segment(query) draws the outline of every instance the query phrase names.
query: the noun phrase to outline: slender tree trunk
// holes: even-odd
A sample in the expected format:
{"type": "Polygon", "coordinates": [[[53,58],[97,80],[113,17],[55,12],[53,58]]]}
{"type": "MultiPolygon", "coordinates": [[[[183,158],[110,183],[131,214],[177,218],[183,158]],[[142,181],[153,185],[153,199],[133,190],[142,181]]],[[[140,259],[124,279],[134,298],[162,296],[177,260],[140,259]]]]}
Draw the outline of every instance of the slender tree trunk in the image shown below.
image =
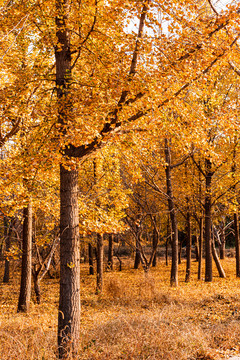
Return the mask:
{"type": "Polygon", "coordinates": [[[223,229],[222,227],[220,237],[221,242],[220,247],[220,259],[223,259],[221,260],[225,259],[225,251],[226,239],[224,227],[224,223],[223,225],[223,229]]]}
{"type": "Polygon", "coordinates": [[[23,226],[22,249],[22,259],[21,280],[20,293],[19,297],[18,306],[18,312],[28,312],[30,304],[31,292],[31,285],[32,263],[32,206],[30,202],[27,207],[23,209],[23,226]]]}
{"type": "Polygon", "coordinates": [[[116,251],[115,255],[117,258],[119,262],[119,271],[122,271],[122,261],[118,253],[116,251]]]}
{"type": "Polygon", "coordinates": [[[96,280],[97,278],[96,289],[96,293],[98,294],[102,292],[103,288],[103,236],[99,234],[97,234],[97,253],[96,251],[97,259],[97,275],[96,280]]]}
{"type": "Polygon", "coordinates": [[[83,237],[84,236],[80,235],[80,261],[86,263],[87,259],[87,255],[88,249],[86,249],[86,243],[85,245],[83,237]]]}
{"type": "Polygon", "coordinates": [[[92,244],[89,243],[88,246],[89,263],[89,273],[90,275],[94,275],[94,267],[93,252],[93,248],[92,244]]]}
{"type": "MultiPolygon", "coordinates": [[[[158,241],[157,235],[155,227],[153,231],[153,237],[152,242],[153,250],[156,246],[156,242],[158,241]]],[[[157,250],[153,258],[152,265],[154,267],[156,267],[157,263],[157,250]]]]}
{"type": "Polygon", "coordinates": [[[108,266],[107,264],[108,269],[113,270],[113,234],[109,234],[108,237],[108,266]]]}
{"type": "Polygon", "coordinates": [[[187,257],[186,264],[186,273],[185,282],[189,282],[190,281],[191,273],[191,249],[192,243],[191,226],[190,214],[188,211],[187,216],[187,224],[186,229],[187,235],[186,252],[187,257]]]}
{"type": "Polygon", "coordinates": [[[221,264],[218,256],[217,253],[215,246],[214,240],[212,240],[212,250],[213,258],[215,262],[219,275],[221,278],[225,278],[226,276],[223,268],[221,264]]]}
{"type": "Polygon", "coordinates": [[[236,211],[234,214],[234,221],[235,241],[235,247],[236,267],[236,277],[240,277],[240,243],[239,226],[239,222],[238,207],[239,203],[236,191],[236,176],[237,164],[236,160],[237,150],[237,146],[239,142],[238,136],[236,131],[235,130],[234,143],[233,155],[232,172],[232,179],[233,177],[234,186],[235,204],[237,207],[236,211]]]}
{"type": "Polygon", "coordinates": [[[212,165],[210,160],[209,159],[205,159],[206,175],[206,181],[205,202],[205,281],[207,282],[211,282],[212,280],[212,247],[211,226],[211,195],[212,175],[213,175],[211,171],[212,165]]]}
{"type": "Polygon", "coordinates": [[[41,302],[41,291],[40,284],[39,280],[38,273],[37,269],[33,269],[32,273],[33,275],[34,289],[36,297],[37,304],[40,304],[41,302]]]}
{"type": "Polygon", "coordinates": [[[167,267],[168,265],[168,251],[169,239],[167,239],[165,245],[165,261],[167,267]]]}
{"type": "Polygon", "coordinates": [[[234,224],[235,236],[235,240],[236,258],[236,276],[239,277],[240,277],[240,244],[239,227],[239,221],[238,212],[235,212],[234,215],[234,224]]]}
{"type": "Polygon", "coordinates": [[[203,245],[203,219],[201,216],[199,226],[200,233],[199,236],[199,250],[198,267],[198,280],[201,280],[202,270],[202,261],[203,245]]]}
{"type": "Polygon", "coordinates": [[[139,248],[140,237],[138,237],[138,239],[136,241],[136,247],[135,256],[134,265],[134,269],[138,269],[139,266],[141,262],[141,256],[139,248]]]}
{"type": "Polygon", "coordinates": [[[170,220],[168,215],[167,228],[167,237],[165,245],[165,258],[166,266],[168,266],[168,251],[169,241],[171,244],[172,240],[172,235],[171,233],[170,220]]]}
{"type": "MultiPolygon", "coordinates": [[[[9,226],[8,224],[8,220],[6,216],[4,216],[4,235],[5,239],[6,251],[7,253],[10,249],[11,243],[12,223],[12,221],[11,219],[9,226]]],[[[3,283],[8,283],[10,279],[10,262],[6,257],[5,259],[4,274],[3,279],[3,283]]]]}
{"type": "Polygon", "coordinates": [[[179,242],[178,251],[178,264],[181,264],[182,262],[182,241],[179,242]]]}
{"type": "Polygon", "coordinates": [[[166,177],[166,181],[168,201],[168,206],[170,215],[172,234],[172,261],[171,274],[171,278],[170,282],[171,286],[178,286],[178,234],[177,221],[173,198],[172,184],[171,177],[171,157],[169,143],[168,139],[165,139],[165,156],[166,164],[167,164],[165,168],[166,177]]]}
{"type": "Polygon", "coordinates": [[[197,236],[196,235],[195,244],[195,253],[196,261],[199,262],[199,241],[197,236]]]}

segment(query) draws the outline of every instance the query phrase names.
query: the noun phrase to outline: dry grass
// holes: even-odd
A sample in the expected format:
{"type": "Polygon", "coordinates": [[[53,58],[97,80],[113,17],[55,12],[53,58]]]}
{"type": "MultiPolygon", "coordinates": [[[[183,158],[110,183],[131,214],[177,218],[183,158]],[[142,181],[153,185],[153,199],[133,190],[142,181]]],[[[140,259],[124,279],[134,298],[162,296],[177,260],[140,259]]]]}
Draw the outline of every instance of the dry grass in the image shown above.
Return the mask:
{"type": "MultiPolygon", "coordinates": [[[[226,259],[223,264],[228,275],[227,279],[218,279],[216,272],[213,283],[206,283],[196,280],[196,263],[193,263],[192,281],[188,284],[184,283],[185,263],[181,264],[179,273],[180,281],[179,289],[169,288],[169,268],[161,263],[146,276],[141,270],[135,271],[129,268],[121,272],[105,272],[105,283],[103,295],[95,295],[95,278],[87,275],[87,269],[83,264],[82,277],[82,336],[77,359],[86,360],[113,360],[117,359],[152,360],[193,360],[197,359],[208,360],[226,359],[229,354],[240,353],[240,280],[234,278],[235,266],[234,259],[226,259]]],[[[57,280],[47,280],[42,284],[44,295],[42,304],[38,305],[32,302],[29,314],[25,315],[16,313],[19,283],[19,277],[14,273],[14,278],[9,285],[1,284],[0,303],[0,360],[51,360],[56,358],[56,341],[58,294],[58,285],[57,280]]]]}

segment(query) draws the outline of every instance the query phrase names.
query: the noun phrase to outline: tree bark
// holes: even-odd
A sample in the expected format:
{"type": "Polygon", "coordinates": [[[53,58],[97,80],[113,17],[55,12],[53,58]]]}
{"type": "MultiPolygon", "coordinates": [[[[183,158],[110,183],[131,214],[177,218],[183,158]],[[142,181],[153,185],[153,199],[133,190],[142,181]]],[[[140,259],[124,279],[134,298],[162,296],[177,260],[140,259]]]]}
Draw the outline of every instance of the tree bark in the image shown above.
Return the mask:
{"type": "MultiPolygon", "coordinates": [[[[67,170],[61,163],[60,168],[60,288],[59,305],[58,328],[58,350],[60,359],[66,358],[70,354],[75,354],[79,345],[80,331],[80,254],[79,231],[78,198],[78,171],[75,169],[67,170]]],[[[72,103],[69,95],[71,80],[71,57],[70,32],[67,26],[67,22],[71,4],[70,0],[56,0],[56,32],[57,44],[55,48],[56,74],[56,85],[58,104],[58,122],[61,127],[60,136],[65,136],[67,129],[68,122],[70,121],[72,110],[72,103]]],[[[65,154],[66,148],[61,151],[65,154]]]]}
{"type": "Polygon", "coordinates": [[[212,247],[211,226],[211,209],[212,205],[211,200],[211,195],[212,175],[213,175],[211,170],[212,166],[211,162],[209,159],[205,159],[206,177],[205,201],[205,207],[204,205],[205,211],[205,281],[207,282],[211,282],[212,280],[212,247]]]}
{"type": "Polygon", "coordinates": [[[32,273],[33,275],[34,289],[36,297],[37,304],[40,304],[41,302],[41,292],[40,283],[38,275],[38,271],[35,269],[33,269],[32,273]]]}
{"type": "MultiPolygon", "coordinates": [[[[153,230],[153,237],[152,242],[153,250],[156,246],[156,242],[158,242],[158,239],[155,227],[153,230]]],[[[157,252],[156,252],[153,258],[152,265],[152,267],[156,267],[157,263],[157,252]]]]}
{"type": "MultiPolygon", "coordinates": [[[[11,243],[12,223],[12,221],[11,219],[9,226],[8,224],[8,220],[6,216],[4,216],[4,235],[5,239],[6,251],[7,253],[10,249],[11,243]]],[[[4,270],[3,283],[8,283],[10,279],[10,262],[6,257],[5,259],[4,266],[4,270]]]]}
{"type": "Polygon", "coordinates": [[[166,177],[166,182],[168,202],[168,206],[170,215],[171,226],[172,232],[172,256],[171,277],[170,282],[171,286],[178,286],[178,234],[177,221],[174,203],[173,196],[171,176],[171,155],[170,150],[169,143],[168,139],[165,139],[165,155],[166,165],[165,169],[166,177]]]}
{"type": "Polygon", "coordinates": [[[167,237],[165,245],[165,258],[166,266],[168,266],[168,251],[169,241],[170,243],[172,242],[172,238],[171,229],[169,216],[168,215],[167,226],[167,237]]]}
{"type": "Polygon", "coordinates": [[[165,263],[167,267],[168,265],[168,251],[169,239],[167,239],[165,245],[165,263]]]}
{"type": "Polygon", "coordinates": [[[212,250],[213,258],[215,262],[219,275],[221,278],[225,278],[226,276],[223,268],[221,264],[218,256],[217,253],[215,246],[214,239],[212,241],[212,250]]]}
{"type": "Polygon", "coordinates": [[[79,230],[78,201],[78,172],[73,170],[67,170],[61,164],[60,169],[60,290],[59,305],[58,328],[58,337],[59,355],[60,359],[67,357],[69,353],[75,353],[78,346],[80,335],[80,253],[79,230]]]}
{"type": "Polygon", "coordinates": [[[178,264],[181,264],[182,262],[182,241],[183,240],[179,241],[178,248],[178,264]]]}
{"type": "Polygon", "coordinates": [[[199,236],[199,249],[198,266],[198,280],[201,280],[202,268],[202,261],[203,245],[203,219],[201,216],[199,226],[200,233],[199,236]]]}
{"type": "Polygon", "coordinates": [[[239,221],[238,212],[235,212],[234,215],[234,224],[235,236],[235,240],[236,258],[236,277],[240,277],[240,244],[239,227],[239,221]]]}
{"type": "Polygon", "coordinates": [[[17,312],[28,312],[30,304],[31,292],[31,285],[32,263],[32,206],[30,202],[27,207],[23,209],[23,224],[22,247],[22,261],[21,278],[21,282],[19,298],[17,312]]]}
{"type": "Polygon", "coordinates": [[[97,234],[97,253],[96,251],[97,259],[97,265],[96,290],[96,294],[98,294],[102,292],[103,288],[103,236],[99,234],[97,234]]]}
{"type": "Polygon", "coordinates": [[[134,269],[138,269],[141,262],[141,255],[139,247],[140,239],[140,238],[139,236],[136,240],[136,245],[135,256],[134,265],[134,269]]]}
{"type": "Polygon", "coordinates": [[[93,248],[92,244],[89,243],[88,246],[89,263],[89,275],[94,275],[94,267],[93,252],[93,248]]]}
{"type": "Polygon", "coordinates": [[[190,281],[191,273],[191,249],[192,243],[191,226],[190,214],[188,211],[187,215],[187,219],[186,230],[187,235],[186,252],[187,257],[186,264],[186,273],[185,282],[189,282],[190,281]]]}
{"type": "Polygon", "coordinates": [[[195,254],[196,262],[199,262],[199,240],[197,236],[196,235],[195,242],[195,254]]]}
{"type": "Polygon", "coordinates": [[[109,234],[108,237],[108,263],[107,267],[109,270],[113,270],[113,234],[109,234]]]}
{"type": "Polygon", "coordinates": [[[224,227],[224,223],[223,226],[221,229],[220,238],[221,242],[220,247],[220,259],[223,259],[221,260],[225,259],[225,251],[226,239],[224,227]]]}

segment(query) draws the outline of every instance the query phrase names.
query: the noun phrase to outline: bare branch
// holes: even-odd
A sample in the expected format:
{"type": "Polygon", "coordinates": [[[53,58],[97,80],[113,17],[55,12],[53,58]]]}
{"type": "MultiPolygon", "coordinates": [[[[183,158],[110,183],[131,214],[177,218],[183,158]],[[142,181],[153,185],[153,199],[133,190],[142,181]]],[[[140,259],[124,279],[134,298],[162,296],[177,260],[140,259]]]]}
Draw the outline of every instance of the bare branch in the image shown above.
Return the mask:
{"type": "Polygon", "coordinates": [[[211,8],[218,18],[219,15],[217,11],[213,5],[211,1],[212,0],[208,0],[208,2],[211,8]]]}
{"type": "Polygon", "coordinates": [[[228,62],[231,67],[238,76],[240,76],[240,71],[232,61],[230,61],[228,62]]]}

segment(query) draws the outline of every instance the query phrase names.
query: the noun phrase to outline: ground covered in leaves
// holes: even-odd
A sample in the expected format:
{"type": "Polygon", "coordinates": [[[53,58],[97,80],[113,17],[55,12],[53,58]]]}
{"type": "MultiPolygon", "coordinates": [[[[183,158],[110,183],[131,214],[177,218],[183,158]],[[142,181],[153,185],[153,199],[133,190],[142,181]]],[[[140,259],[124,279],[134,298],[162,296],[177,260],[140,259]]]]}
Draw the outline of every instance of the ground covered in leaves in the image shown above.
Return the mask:
{"type": "MultiPolygon", "coordinates": [[[[228,278],[224,279],[218,278],[215,270],[213,283],[206,283],[196,280],[197,264],[193,263],[192,279],[190,283],[184,283],[185,271],[185,261],[181,264],[179,273],[180,281],[178,289],[170,288],[169,283],[170,266],[166,266],[162,260],[146,277],[142,270],[134,270],[126,263],[123,271],[105,272],[104,291],[102,295],[95,295],[95,277],[88,275],[87,266],[83,264],[82,269],[82,316],[81,320],[82,336],[79,346],[79,360],[115,360],[119,359],[128,360],[193,360],[197,359],[208,360],[226,359],[240,353],[240,279],[235,279],[235,259],[227,259],[222,262],[228,278]]],[[[16,313],[19,287],[19,278],[17,267],[12,276],[10,284],[1,284],[0,297],[0,348],[1,360],[49,360],[56,359],[56,347],[58,292],[58,280],[45,279],[42,285],[43,295],[42,304],[38,305],[34,302],[34,295],[29,314],[20,314],[16,313]]]]}

